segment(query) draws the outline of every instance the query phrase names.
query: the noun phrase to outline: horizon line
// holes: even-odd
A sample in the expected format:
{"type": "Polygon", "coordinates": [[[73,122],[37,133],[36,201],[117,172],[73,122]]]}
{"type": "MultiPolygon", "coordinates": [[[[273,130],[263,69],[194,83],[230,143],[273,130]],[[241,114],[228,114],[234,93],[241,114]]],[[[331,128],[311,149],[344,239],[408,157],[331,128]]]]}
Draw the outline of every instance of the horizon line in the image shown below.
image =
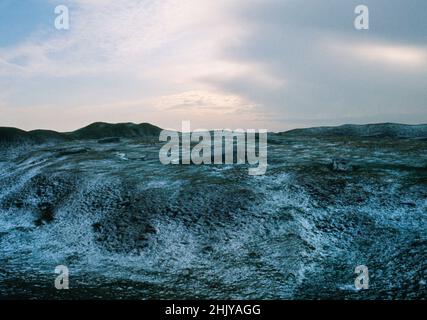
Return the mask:
{"type": "MultiPolygon", "coordinates": [[[[49,131],[63,134],[72,133],[76,131],[80,130],[95,124],[120,125],[132,124],[133,125],[144,125],[144,124],[153,126],[163,130],[182,132],[182,131],[170,128],[163,128],[155,124],[148,122],[134,123],[136,122],[112,122],[96,121],[71,131],[59,131],[51,129],[38,129],[28,130],[22,129],[18,127],[8,126],[0,126],[0,129],[4,128],[15,129],[23,131],[27,133],[37,131],[49,131]]],[[[349,123],[345,123],[337,125],[326,125],[303,127],[298,127],[291,129],[283,131],[274,131],[266,130],[270,133],[283,133],[292,131],[296,130],[300,130],[316,128],[336,128],[346,126],[357,126],[380,125],[396,125],[413,126],[411,127],[427,125],[427,123],[421,123],[413,124],[393,122],[376,122],[374,123],[365,123],[361,124],[349,123]]],[[[227,128],[218,128],[214,129],[213,128],[209,129],[202,129],[207,131],[228,130],[234,130],[227,128]]],[[[263,128],[259,128],[255,130],[264,130],[263,128]]],[[[194,130],[202,130],[198,128],[194,130]]],[[[193,130],[189,132],[193,132],[193,130]]]]}

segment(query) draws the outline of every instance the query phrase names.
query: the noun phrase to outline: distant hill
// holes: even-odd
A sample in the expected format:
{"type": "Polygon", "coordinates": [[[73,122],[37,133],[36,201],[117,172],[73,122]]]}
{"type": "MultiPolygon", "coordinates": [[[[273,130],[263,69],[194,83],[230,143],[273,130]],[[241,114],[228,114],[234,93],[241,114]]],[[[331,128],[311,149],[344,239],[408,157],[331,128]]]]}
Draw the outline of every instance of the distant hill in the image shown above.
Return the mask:
{"type": "Polygon", "coordinates": [[[40,143],[47,142],[58,142],[70,140],[72,139],[65,134],[50,130],[34,130],[28,132],[29,136],[35,141],[40,143]]]}
{"type": "Polygon", "coordinates": [[[109,137],[130,138],[134,138],[152,136],[159,136],[162,129],[156,126],[146,123],[139,124],[129,123],[110,124],[110,123],[97,122],[83,128],[67,134],[71,138],[80,140],[87,139],[100,139],[109,137]]]}
{"type": "MultiPolygon", "coordinates": [[[[0,146],[12,146],[22,144],[34,144],[53,143],[74,140],[81,140],[102,139],[115,137],[118,138],[149,138],[158,137],[162,129],[149,123],[136,124],[132,123],[123,123],[113,124],[101,122],[97,122],[72,132],[63,133],[47,130],[40,130],[26,131],[15,128],[5,127],[0,127],[0,146]]],[[[427,124],[419,125],[410,125],[390,123],[385,123],[381,124],[353,125],[349,124],[335,127],[317,127],[302,129],[297,129],[269,135],[269,143],[275,142],[274,137],[279,136],[285,136],[330,137],[337,136],[360,137],[375,137],[379,138],[383,137],[400,138],[418,138],[427,139],[427,124]]]]}
{"type": "Polygon", "coordinates": [[[0,146],[12,146],[22,144],[37,144],[61,142],[73,140],[79,140],[102,139],[111,137],[124,138],[135,138],[158,137],[162,129],[148,123],[136,124],[130,123],[108,124],[110,123],[97,122],[78,130],[72,132],[64,133],[48,130],[40,130],[26,131],[15,128],[5,127],[0,127],[0,146]]]}
{"type": "Polygon", "coordinates": [[[360,137],[371,137],[410,138],[427,138],[427,124],[417,125],[410,125],[391,123],[382,123],[380,124],[354,125],[349,124],[333,127],[317,127],[302,129],[297,129],[279,133],[281,136],[305,136],[320,137],[337,136],[360,137]]]}

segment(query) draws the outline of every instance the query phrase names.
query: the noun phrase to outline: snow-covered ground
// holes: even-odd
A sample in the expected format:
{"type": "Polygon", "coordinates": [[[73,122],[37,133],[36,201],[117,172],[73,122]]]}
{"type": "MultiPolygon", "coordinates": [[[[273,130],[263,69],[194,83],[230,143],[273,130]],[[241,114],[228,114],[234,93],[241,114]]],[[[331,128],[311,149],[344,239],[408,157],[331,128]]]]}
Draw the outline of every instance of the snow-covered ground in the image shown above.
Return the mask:
{"type": "Polygon", "coordinates": [[[267,299],[271,298],[300,299],[337,298],[362,299],[427,298],[427,140],[354,138],[304,138],[294,137],[280,137],[268,150],[269,166],[265,176],[249,176],[245,165],[207,166],[161,165],[158,158],[159,146],[127,140],[114,144],[101,145],[95,142],[70,142],[56,145],[29,147],[0,154],[0,298],[16,297],[29,298],[172,298],[267,299]],[[354,290],[354,268],[359,265],[367,265],[370,276],[370,289],[365,291],[354,290]],[[57,291],[54,286],[56,265],[66,265],[70,270],[70,291],[57,291]],[[352,170],[337,172],[331,169],[330,163],[333,158],[343,158],[352,163],[352,170]]]}

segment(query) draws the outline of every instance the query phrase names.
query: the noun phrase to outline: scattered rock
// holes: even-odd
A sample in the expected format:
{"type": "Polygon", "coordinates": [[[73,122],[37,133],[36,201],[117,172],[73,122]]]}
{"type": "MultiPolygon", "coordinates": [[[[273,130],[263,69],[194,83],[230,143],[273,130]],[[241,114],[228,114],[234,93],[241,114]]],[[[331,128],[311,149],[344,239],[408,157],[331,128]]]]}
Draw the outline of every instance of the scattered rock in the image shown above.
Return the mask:
{"type": "Polygon", "coordinates": [[[44,202],[39,205],[39,210],[40,210],[38,219],[34,222],[36,226],[41,226],[45,224],[51,223],[54,219],[55,214],[54,211],[53,205],[50,203],[44,202]]]}
{"type": "Polygon", "coordinates": [[[144,161],[146,160],[146,156],[144,155],[140,157],[128,157],[128,160],[136,161],[140,160],[138,161],[144,161]]]}
{"type": "Polygon", "coordinates": [[[339,172],[348,172],[353,170],[353,166],[351,162],[349,160],[341,158],[335,158],[331,160],[330,166],[331,170],[339,172]]]}
{"type": "Polygon", "coordinates": [[[412,201],[403,201],[399,203],[402,205],[403,205],[415,208],[416,207],[416,203],[412,201]]]}
{"type": "Polygon", "coordinates": [[[86,148],[73,148],[71,149],[66,150],[64,149],[60,150],[58,154],[60,157],[64,156],[80,154],[86,153],[90,150],[86,148]]]}

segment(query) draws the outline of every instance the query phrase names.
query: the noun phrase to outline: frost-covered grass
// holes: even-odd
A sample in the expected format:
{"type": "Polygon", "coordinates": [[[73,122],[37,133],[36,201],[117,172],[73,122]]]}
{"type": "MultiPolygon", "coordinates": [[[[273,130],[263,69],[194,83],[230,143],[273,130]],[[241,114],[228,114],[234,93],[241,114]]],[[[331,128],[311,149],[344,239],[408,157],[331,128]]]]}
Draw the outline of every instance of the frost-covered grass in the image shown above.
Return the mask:
{"type": "Polygon", "coordinates": [[[127,139],[120,143],[101,145],[95,142],[68,142],[9,150],[0,157],[0,297],[55,298],[287,298],[339,298],[362,299],[393,298],[426,298],[427,258],[427,141],[403,139],[353,139],[338,137],[319,138],[277,137],[274,144],[269,145],[269,167],[265,176],[257,177],[248,176],[246,165],[203,166],[161,165],[158,159],[160,145],[127,139]],[[53,286],[55,265],[66,264],[71,272],[71,290],[65,293],[56,291],[53,286]],[[367,291],[353,291],[354,269],[359,264],[368,265],[371,276],[371,289],[367,291]],[[331,171],[330,162],[334,158],[346,158],[353,164],[352,170],[340,172],[331,171]]]}

